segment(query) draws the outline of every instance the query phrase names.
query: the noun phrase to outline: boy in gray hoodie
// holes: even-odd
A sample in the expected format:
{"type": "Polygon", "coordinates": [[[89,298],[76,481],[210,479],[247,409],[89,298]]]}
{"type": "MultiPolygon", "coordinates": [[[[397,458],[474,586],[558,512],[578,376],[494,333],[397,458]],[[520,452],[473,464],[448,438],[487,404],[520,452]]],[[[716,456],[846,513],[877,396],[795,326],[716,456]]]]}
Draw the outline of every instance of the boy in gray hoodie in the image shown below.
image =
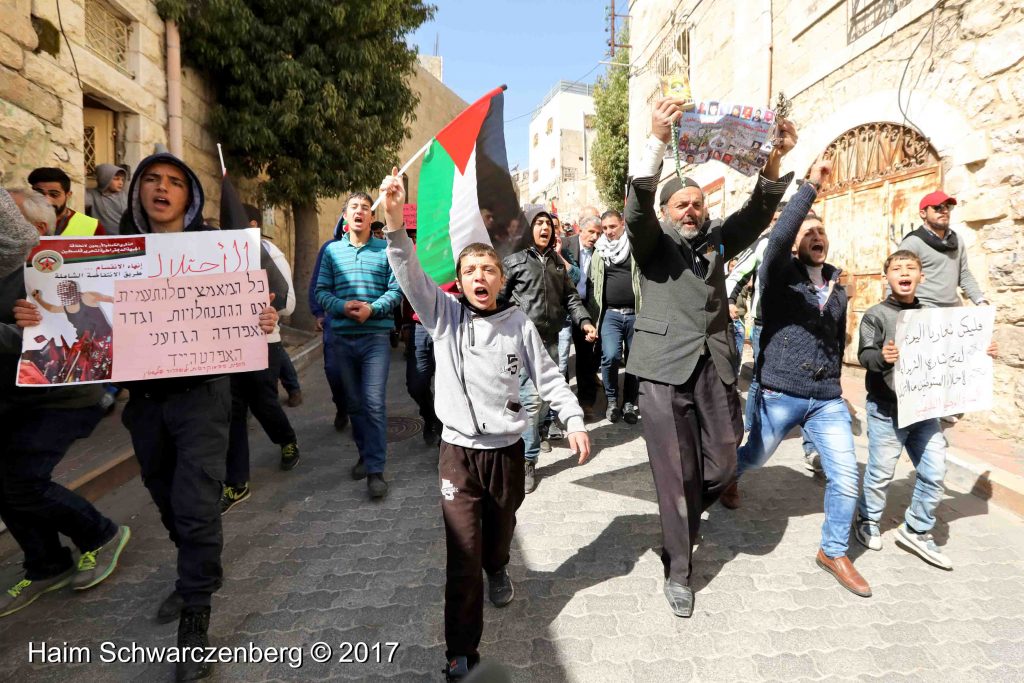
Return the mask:
{"type": "Polygon", "coordinates": [[[119,224],[128,207],[128,193],[124,190],[127,183],[127,174],[125,170],[113,164],[99,164],[96,168],[96,175],[97,187],[86,191],[85,202],[87,214],[98,219],[105,229],[108,235],[114,235],[119,234],[119,224]]]}
{"type": "Polygon", "coordinates": [[[403,226],[404,189],[395,168],[380,188],[385,197],[388,260],[403,292],[435,342],[435,411],[443,426],[438,466],[447,544],[447,577],[445,595],[446,674],[449,681],[462,679],[479,660],[478,648],[483,628],[483,569],[488,574],[489,598],[497,608],[509,604],[515,592],[506,570],[518,507],[523,503],[525,470],[523,433],[530,419],[519,398],[519,370],[523,367],[566,426],[570,447],[583,464],[590,455],[590,445],[583,421],[583,411],[546,349],[536,327],[519,308],[497,300],[505,280],[501,259],[489,245],[477,243],[462,249],[455,266],[461,298],[445,293],[423,272],[412,241],[403,226]]]}

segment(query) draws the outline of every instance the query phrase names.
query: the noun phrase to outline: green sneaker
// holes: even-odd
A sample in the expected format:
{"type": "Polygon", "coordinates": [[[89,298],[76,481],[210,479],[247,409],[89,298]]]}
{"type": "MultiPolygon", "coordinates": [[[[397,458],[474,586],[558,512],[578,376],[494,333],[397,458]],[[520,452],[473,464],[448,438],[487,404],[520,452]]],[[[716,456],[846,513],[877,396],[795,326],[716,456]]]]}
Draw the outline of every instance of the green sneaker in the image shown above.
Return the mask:
{"type": "Polygon", "coordinates": [[[115,570],[120,555],[131,536],[130,527],[122,525],[115,536],[104,545],[94,550],[85,552],[80,556],[76,572],[71,581],[72,588],[79,591],[94,587],[107,578],[115,570]]]}
{"type": "Polygon", "coordinates": [[[280,468],[285,471],[292,470],[298,464],[300,457],[300,453],[297,444],[293,443],[286,444],[281,447],[281,455],[280,468]]]}
{"type": "Polygon", "coordinates": [[[62,588],[70,582],[75,569],[71,568],[56,576],[46,579],[33,580],[23,579],[0,595],[0,617],[12,614],[26,607],[39,598],[42,594],[62,588]]]}
{"type": "Polygon", "coordinates": [[[226,485],[223,487],[220,505],[221,514],[223,515],[236,505],[244,501],[250,497],[251,493],[249,486],[245,483],[238,487],[226,485]]]}

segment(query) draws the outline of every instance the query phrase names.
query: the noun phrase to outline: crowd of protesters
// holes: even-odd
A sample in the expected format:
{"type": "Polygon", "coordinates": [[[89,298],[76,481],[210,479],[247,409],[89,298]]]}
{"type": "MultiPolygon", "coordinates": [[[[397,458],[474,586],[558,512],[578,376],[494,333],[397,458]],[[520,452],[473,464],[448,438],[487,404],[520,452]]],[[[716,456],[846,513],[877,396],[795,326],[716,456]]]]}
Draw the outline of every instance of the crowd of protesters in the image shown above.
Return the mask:
{"type": "MultiPolygon", "coordinates": [[[[685,102],[666,98],[653,106],[650,135],[631,171],[624,211],[586,207],[572,229],[543,207],[525,213],[525,247],[501,258],[489,244],[472,243],[457,253],[454,283],[435,283],[425,273],[403,221],[404,183],[393,174],[381,184],[385,222],[376,222],[370,195],[358,192],[348,197],[336,228],[317,256],[307,298],[323,336],[324,370],[334,404],[334,429],[351,431],[358,455],[350,470],[374,501],[387,496],[387,382],[396,334],[406,339],[406,386],[424,421],[423,443],[438,450],[441,505],[447,544],[445,603],[446,676],[462,680],[476,666],[483,623],[484,574],[490,603],[502,608],[516,593],[507,568],[517,509],[538,484],[538,456],[563,437],[582,465],[591,453],[586,423],[602,417],[642,428],[659,503],[666,601],[676,616],[693,615],[692,564],[702,515],[716,500],[729,510],[740,506],[740,487],[769,459],[792,427],[802,427],[808,466],[825,474],[824,523],[815,561],[847,590],[868,598],[872,589],[847,556],[851,534],[871,551],[883,548],[879,523],[896,463],[904,447],[918,471],[913,498],[894,540],[938,568],[953,567],[930,533],[943,492],[946,443],[937,418],[899,428],[893,382],[896,316],[904,309],[960,305],[960,289],[978,306],[988,302],[967,266],[965,248],[949,225],[956,199],[937,191],[920,200],[921,225],[881,265],[891,293],[862,317],[858,357],[866,370],[869,463],[860,483],[849,410],[841,394],[848,302],[839,267],[828,262],[829,234],[812,207],[832,171],[830,161],[818,160],[787,203],[781,201],[794,176],[780,172],[785,156],[797,143],[796,127],[781,120],[773,150],[741,209],[719,221],[710,219],[704,190],[689,177],[661,179],[666,147],[685,102]],[[751,318],[752,379],[743,411],[738,385],[746,338],[742,310],[751,318]]],[[[113,573],[132,532],[51,478],[73,441],[88,436],[102,418],[113,392],[128,391],[123,416],[147,487],[177,552],[177,583],[155,611],[158,622],[177,621],[179,647],[208,647],[211,596],[223,583],[221,515],[250,498],[247,415],[251,411],[280,451],[283,472],[299,465],[298,439],[277,392],[283,381],[291,407],[303,403],[298,379],[282,343],[278,317],[293,312],[296,296],[287,259],[271,241],[263,239],[261,264],[278,277],[258,320],[269,344],[266,371],[139,381],[112,388],[91,384],[40,389],[15,387],[22,329],[40,323],[42,301],[25,291],[22,266],[40,236],[178,233],[213,229],[203,219],[204,191],[194,171],[166,152],[144,159],[131,175],[116,166],[100,166],[83,214],[70,209],[71,181],[59,168],[38,168],[26,178],[31,189],[0,191],[0,440],[0,516],[24,554],[24,578],[0,595],[0,617],[16,612],[49,591],[91,589],[113,573]],[[61,544],[61,533],[77,547],[77,553],[61,544]]],[[[177,664],[178,681],[207,677],[213,666],[201,660],[177,664]]]]}

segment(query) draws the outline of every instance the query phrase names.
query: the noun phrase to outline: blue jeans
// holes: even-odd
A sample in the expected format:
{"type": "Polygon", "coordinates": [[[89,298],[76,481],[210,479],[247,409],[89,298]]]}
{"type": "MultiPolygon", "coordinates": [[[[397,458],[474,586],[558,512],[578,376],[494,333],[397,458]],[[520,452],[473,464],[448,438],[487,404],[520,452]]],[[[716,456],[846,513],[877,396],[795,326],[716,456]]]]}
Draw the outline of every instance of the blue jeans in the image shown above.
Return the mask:
{"type": "Polygon", "coordinates": [[[757,410],[746,442],[738,451],[737,477],[741,476],[745,471],[762,466],[771,456],[788,433],[796,426],[801,425],[821,455],[821,463],[827,480],[824,499],[825,519],[822,529],[821,548],[828,557],[834,558],[846,555],[851,527],[858,496],[858,471],[849,412],[842,398],[823,400],[796,397],[762,387],[754,398],[757,403],[757,410]]]}
{"type": "Polygon", "coordinates": [[[325,375],[331,391],[332,399],[336,406],[336,413],[344,416],[348,414],[345,402],[345,389],[342,381],[340,369],[336,356],[333,340],[334,336],[329,318],[324,318],[323,323],[323,330],[322,334],[323,342],[324,366],[325,375]]]}
{"type": "Polygon", "coordinates": [[[742,319],[731,320],[734,330],[735,346],[737,353],[734,365],[734,370],[738,377],[742,361],[745,337],[745,328],[742,319]]]}
{"type": "MultiPolygon", "coordinates": [[[[601,324],[600,335],[601,351],[601,375],[609,407],[617,406],[619,368],[624,359],[627,359],[634,335],[635,313],[626,313],[613,309],[607,309],[604,314],[601,324]]],[[[636,376],[626,373],[624,384],[624,403],[638,404],[639,381],[636,376]]]]}
{"type": "Polygon", "coordinates": [[[931,530],[935,523],[935,513],[944,493],[943,483],[946,461],[946,441],[937,418],[915,423],[902,429],[895,427],[895,415],[890,415],[869,398],[867,405],[869,457],[863,480],[863,490],[858,503],[860,517],[878,524],[884,511],[888,486],[892,481],[897,463],[904,447],[916,469],[916,481],[910,505],[905,514],[905,523],[915,531],[923,533],[931,530]]]}
{"type": "Polygon", "coordinates": [[[386,438],[386,390],[390,361],[390,333],[383,332],[358,335],[333,334],[333,349],[345,390],[345,401],[353,428],[353,436],[361,459],[365,465],[367,473],[383,473],[387,451],[386,438]]]}
{"type": "Polygon", "coordinates": [[[559,371],[568,381],[568,366],[570,351],[572,344],[572,325],[571,320],[567,318],[559,333],[557,362],[559,371]]]}
{"type": "Polygon", "coordinates": [[[414,327],[406,355],[406,386],[409,393],[417,405],[426,430],[435,430],[438,426],[434,405],[434,397],[431,388],[431,383],[435,374],[434,346],[432,338],[422,324],[416,323],[414,327]]]}
{"type": "MultiPolygon", "coordinates": [[[[540,426],[548,412],[549,404],[541,398],[537,388],[526,371],[524,367],[520,371],[520,402],[528,414],[528,421],[526,429],[523,434],[525,449],[524,456],[528,462],[536,462],[539,456],[540,448],[540,426]]],[[[557,363],[558,345],[557,341],[546,345],[546,350],[552,361],[557,363]]]]}

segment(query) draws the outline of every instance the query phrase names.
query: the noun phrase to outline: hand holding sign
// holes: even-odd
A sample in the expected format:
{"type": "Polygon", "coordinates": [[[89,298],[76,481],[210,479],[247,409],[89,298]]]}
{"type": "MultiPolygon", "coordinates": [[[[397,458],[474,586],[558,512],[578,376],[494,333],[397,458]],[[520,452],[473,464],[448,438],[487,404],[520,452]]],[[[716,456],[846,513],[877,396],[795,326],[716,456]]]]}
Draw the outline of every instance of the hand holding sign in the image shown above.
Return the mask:
{"type": "Polygon", "coordinates": [[[692,108],[692,103],[680,98],[663,98],[656,103],[652,114],[652,134],[665,143],[670,142],[672,124],[679,122],[688,104],[692,108]]]}
{"type": "Polygon", "coordinates": [[[277,325],[279,320],[279,313],[270,304],[274,301],[276,294],[270,293],[268,304],[262,310],[259,315],[259,328],[266,334],[272,334],[277,325]]]}
{"type": "Polygon", "coordinates": [[[895,344],[894,340],[889,340],[881,350],[883,360],[891,365],[895,365],[899,358],[899,351],[895,344]]]}

